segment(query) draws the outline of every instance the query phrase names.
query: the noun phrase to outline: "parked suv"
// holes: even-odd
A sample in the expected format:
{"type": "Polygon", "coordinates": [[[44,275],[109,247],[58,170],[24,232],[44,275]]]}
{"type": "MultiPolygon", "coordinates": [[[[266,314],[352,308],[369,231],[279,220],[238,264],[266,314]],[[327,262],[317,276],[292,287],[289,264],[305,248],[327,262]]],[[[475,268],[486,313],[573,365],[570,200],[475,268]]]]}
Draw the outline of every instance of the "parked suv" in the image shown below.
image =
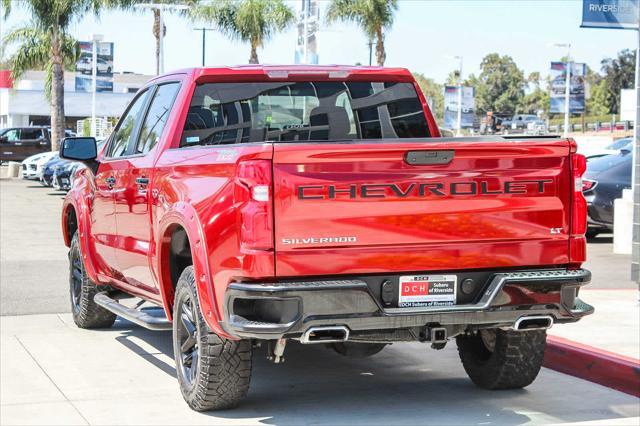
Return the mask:
{"type": "Polygon", "coordinates": [[[443,138],[410,71],[398,68],[321,66],[246,66],[184,70],[153,79],[133,98],[102,151],[92,138],[68,138],[62,142],[61,157],[85,162],[62,206],[62,233],[70,255],[69,289],[73,320],[81,328],[111,327],[117,315],[153,330],[172,330],[177,379],[185,401],[195,410],[227,409],[239,403],[249,390],[253,355],[259,345],[273,362],[282,362],[287,341],[325,345],[345,356],[372,356],[391,344],[422,341],[439,350],[455,339],[463,366],[474,383],[486,389],[522,388],[532,383],[542,366],[547,329],[555,323],[573,323],[594,310],[577,297],[579,288],[590,281],[590,273],[580,267],[585,258],[586,203],[579,186],[586,165],[573,140],[551,137],[511,139],[495,136],[476,138],[443,138]],[[122,299],[134,296],[163,308],[161,317],[122,299]]]}
{"type": "Polygon", "coordinates": [[[33,155],[44,152],[51,151],[50,133],[48,128],[44,127],[14,127],[0,130],[0,161],[22,161],[33,155]]]}
{"type": "Polygon", "coordinates": [[[535,115],[531,114],[519,114],[514,116],[509,120],[504,120],[502,123],[502,131],[504,134],[519,133],[524,133],[537,135],[546,133],[546,123],[535,115]]]}

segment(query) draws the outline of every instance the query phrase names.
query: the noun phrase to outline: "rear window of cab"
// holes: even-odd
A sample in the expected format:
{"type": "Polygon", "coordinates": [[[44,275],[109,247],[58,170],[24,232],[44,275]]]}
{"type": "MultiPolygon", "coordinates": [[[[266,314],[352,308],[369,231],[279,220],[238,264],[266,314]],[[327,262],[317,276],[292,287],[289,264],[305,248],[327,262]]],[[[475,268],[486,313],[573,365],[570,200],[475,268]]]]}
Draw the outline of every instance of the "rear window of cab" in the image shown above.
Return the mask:
{"type": "Polygon", "coordinates": [[[430,137],[424,110],[412,83],[366,82],[257,82],[253,83],[205,83],[197,86],[191,101],[181,140],[181,146],[230,144],[269,141],[279,142],[414,138],[430,137]]]}

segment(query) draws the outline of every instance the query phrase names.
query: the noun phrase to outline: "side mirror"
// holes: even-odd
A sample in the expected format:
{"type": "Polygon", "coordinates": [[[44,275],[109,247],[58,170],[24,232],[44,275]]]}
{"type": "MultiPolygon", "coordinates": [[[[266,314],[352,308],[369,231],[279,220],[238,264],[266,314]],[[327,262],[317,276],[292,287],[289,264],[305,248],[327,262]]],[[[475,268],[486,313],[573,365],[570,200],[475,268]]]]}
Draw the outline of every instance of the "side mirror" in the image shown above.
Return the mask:
{"type": "Polygon", "coordinates": [[[624,148],[620,150],[620,154],[624,156],[625,156],[631,153],[631,150],[626,148],[624,148]]]}
{"type": "Polygon", "coordinates": [[[97,146],[95,138],[91,137],[68,137],[63,139],[60,149],[60,157],[62,158],[84,162],[90,162],[96,159],[97,155],[97,146]]]}
{"type": "Polygon", "coordinates": [[[7,143],[8,141],[8,137],[4,136],[0,136],[0,143],[7,143]]]}

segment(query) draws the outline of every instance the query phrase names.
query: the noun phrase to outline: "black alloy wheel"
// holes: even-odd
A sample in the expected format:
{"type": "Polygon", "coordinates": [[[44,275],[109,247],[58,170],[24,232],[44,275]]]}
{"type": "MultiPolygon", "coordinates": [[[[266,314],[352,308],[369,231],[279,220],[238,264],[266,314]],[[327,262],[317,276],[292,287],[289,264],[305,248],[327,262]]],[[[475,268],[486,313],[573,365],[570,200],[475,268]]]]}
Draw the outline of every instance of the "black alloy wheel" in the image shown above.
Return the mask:
{"type": "Polygon", "coordinates": [[[183,380],[189,387],[193,387],[197,375],[199,356],[199,335],[196,318],[195,305],[190,295],[185,293],[183,302],[178,305],[178,311],[176,316],[177,326],[177,333],[178,343],[180,347],[179,366],[179,374],[181,374],[183,380]]]}

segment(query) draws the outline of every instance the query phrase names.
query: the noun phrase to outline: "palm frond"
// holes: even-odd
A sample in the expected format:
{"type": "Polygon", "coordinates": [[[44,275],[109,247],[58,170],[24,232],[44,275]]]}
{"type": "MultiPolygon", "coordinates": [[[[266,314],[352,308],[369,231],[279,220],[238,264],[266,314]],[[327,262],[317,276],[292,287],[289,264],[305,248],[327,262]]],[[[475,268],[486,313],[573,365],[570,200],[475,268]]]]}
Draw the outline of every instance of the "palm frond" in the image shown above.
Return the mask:
{"type": "Polygon", "coordinates": [[[25,27],[12,30],[7,34],[3,40],[3,47],[15,43],[19,43],[18,48],[9,59],[11,66],[13,79],[17,80],[28,70],[33,69],[44,68],[50,60],[50,39],[47,34],[38,28],[30,27],[25,27]]]}

